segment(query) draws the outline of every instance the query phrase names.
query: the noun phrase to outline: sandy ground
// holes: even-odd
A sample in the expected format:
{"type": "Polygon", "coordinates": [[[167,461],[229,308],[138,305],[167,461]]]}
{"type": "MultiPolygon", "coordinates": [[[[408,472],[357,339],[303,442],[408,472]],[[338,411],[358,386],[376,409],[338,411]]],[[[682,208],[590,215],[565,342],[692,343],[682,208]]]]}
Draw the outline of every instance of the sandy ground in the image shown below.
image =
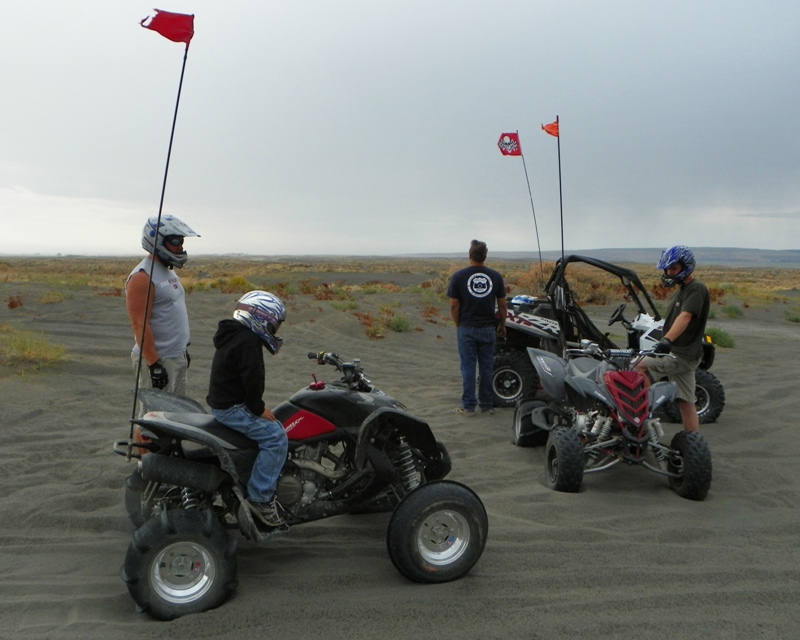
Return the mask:
{"type": "MultiPolygon", "coordinates": [[[[639,468],[625,467],[586,477],[580,494],[561,494],[544,487],[542,449],[519,449],[510,444],[512,409],[465,420],[452,413],[461,392],[453,326],[414,321],[419,330],[370,341],[352,315],[298,295],[290,304],[281,355],[267,361],[270,382],[266,397],[273,406],[310,381],[312,373],[334,374],[307,361],[306,352],[325,349],[362,359],[368,377],[430,423],[453,457],[452,479],[468,484],[481,496],[490,518],[489,540],[481,560],[466,578],[433,587],[408,582],[394,569],[384,548],[388,514],[340,517],[293,528],[289,535],[263,546],[239,542],[239,588],[227,603],[215,610],[162,624],[137,613],[118,572],[133,530],[123,510],[121,482],[133,466],[111,451],[112,441],[127,437],[132,400],[129,355],[131,340],[122,298],[93,295],[88,289],[69,290],[57,305],[35,302],[44,285],[0,285],[0,300],[21,292],[27,304],[16,309],[0,308],[0,323],[40,330],[69,349],[66,361],[44,372],[0,379],[0,639],[217,638],[553,638],[795,638],[800,628],[800,481],[797,384],[800,374],[800,325],[787,322],[778,306],[748,310],[743,319],[711,321],[736,338],[736,348],[719,351],[713,370],[727,389],[727,405],[718,423],[702,427],[713,454],[714,480],[706,502],[685,501],[669,490],[666,480],[639,468]]],[[[188,297],[193,334],[189,395],[204,399],[216,321],[227,316],[237,296],[214,292],[194,293],[188,297]]],[[[410,305],[406,294],[395,294],[393,305],[410,305]]]]}

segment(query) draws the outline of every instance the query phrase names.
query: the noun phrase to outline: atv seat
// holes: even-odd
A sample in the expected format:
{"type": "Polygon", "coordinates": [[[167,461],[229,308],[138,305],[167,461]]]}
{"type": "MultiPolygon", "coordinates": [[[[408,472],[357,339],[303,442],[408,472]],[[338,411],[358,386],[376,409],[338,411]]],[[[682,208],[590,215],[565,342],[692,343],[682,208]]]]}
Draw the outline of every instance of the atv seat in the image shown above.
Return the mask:
{"type": "Polygon", "coordinates": [[[245,449],[257,447],[257,443],[239,432],[219,422],[211,414],[188,412],[152,412],[133,422],[147,429],[158,432],[165,427],[173,427],[174,433],[183,434],[190,438],[194,434],[201,441],[215,441],[226,449],[245,449]]]}

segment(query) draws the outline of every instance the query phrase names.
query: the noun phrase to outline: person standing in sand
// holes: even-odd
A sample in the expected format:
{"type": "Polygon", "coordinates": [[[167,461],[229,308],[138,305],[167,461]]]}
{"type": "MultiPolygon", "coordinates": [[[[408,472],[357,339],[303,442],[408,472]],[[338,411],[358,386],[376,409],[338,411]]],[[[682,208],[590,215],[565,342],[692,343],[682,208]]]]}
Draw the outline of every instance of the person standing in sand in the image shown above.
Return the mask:
{"type": "Polygon", "coordinates": [[[447,295],[450,299],[451,316],[457,328],[457,338],[463,389],[460,407],[455,412],[468,417],[475,415],[477,405],[485,413],[493,413],[494,398],[492,385],[493,365],[496,336],[505,334],[504,320],[507,313],[505,284],[502,276],[499,272],[484,266],[488,251],[486,243],[472,239],[469,251],[469,266],[454,273],[450,279],[447,295]],[[476,399],[476,365],[479,377],[478,393],[476,399]]]}
{"type": "Polygon", "coordinates": [[[702,358],[702,346],[710,305],[710,298],[706,286],[692,276],[697,262],[691,250],[682,244],[665,249],[656,268],[663,270],[662,281],[666,287],[679,286],[678,291],[672,296],[667,312],[662,338],[655,347],[655,353],[670,354],[670,357],[646,357],[635,368],[644,375],[646,383],[665,378],[677,384],[676,403],[680,410],[684,431],[699,431],[699,421],[695,404],[695,372],[702,358]]]}
{"type": "Polygon", "coordinates": [[[149,371],[149,375],[139,375],[138,387],[162,389],[181,395],[185,395],[189,358],[187,350],[190,338],[188,315],[185,302],[185,292],[174,269],[181,269],[189,257],[183,248],[184,237],[200,237],[190,227],[174,216],[168,215],[160,218],[152,217],[147,220],[142,233],[142,247],[149,253],[131,272],[125,284],[126,305],[135,340],[132,355],[134,373],[140,373],[140,355],[149,371]]]}

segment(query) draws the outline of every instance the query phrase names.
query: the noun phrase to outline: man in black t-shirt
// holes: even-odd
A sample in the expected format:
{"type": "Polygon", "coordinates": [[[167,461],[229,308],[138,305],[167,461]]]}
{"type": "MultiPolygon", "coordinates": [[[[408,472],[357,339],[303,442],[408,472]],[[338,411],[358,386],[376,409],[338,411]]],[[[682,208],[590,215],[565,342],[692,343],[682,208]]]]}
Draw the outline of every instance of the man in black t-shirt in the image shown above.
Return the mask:
{"type": "Polygon", "coordinates": [[[473,239],[469,252],[470,266],[460,270],[451,276],[447,294],[450,299],[451,316],[456,326],[463,389],[460,407],[455,412],[467,416],[474,416],[478,405],[483,412],[493,413],[493,395],[492,382],[495,341],[498,332],[505,334],[506,296],[504,280],[500,273],[484,266],[488,251],[485,243],[473,239]],[[480,383],[476,399],[476,366],[479,375],[480,383]]]}
{"type": "Polygon", "coordinates": [[[668,287],[680,286],[671,299],[667,312],[662,340],[656,345],[655,352],[668,354],[672,357],[646,357],[635,367],[650,380],[666,378],[677,384],[676,403],[680,410],[684,429],[688,431],[699,431],[699,421],[695,404],[695,372],[702,358],[702,346],[710,305],[708,290],[705,285],[692,276],[696,263],[692,252],[685,246],[680,245],[664,250],[657,266],[663,270],[662,282],[668,287]]]}

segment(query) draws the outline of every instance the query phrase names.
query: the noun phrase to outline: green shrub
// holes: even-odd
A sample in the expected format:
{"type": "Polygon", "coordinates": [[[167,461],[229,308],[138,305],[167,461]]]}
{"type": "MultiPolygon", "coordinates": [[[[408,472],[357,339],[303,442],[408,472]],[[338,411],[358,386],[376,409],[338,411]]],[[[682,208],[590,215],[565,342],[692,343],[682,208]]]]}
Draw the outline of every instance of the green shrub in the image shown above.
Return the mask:
{"type": "Polygon", "coordinates": [[[722,329],[714,327],[710,327],[706,329],[706,334],[710,336],[715,345],[724,348],[733,348],[735,345],[735,341],[732,336],[722,329]]]}
{"type": "Polygon", "coordinates": [[[743,310],[739,306],[733,305],[729,305],[724,307],[722,311],[726,315],[731,318],[741,318],[744,314],[743,310]]]}
{"type": "Polygon", "coordinates": [[[233,276],[225,281],[220,287],[223,293],[246,293],[257,288],[247,279],[241,276],[233,276]]]}
{"type": "Polygon", "coordinates": [[[386,324],[389,329],[395,332],[407,332],[412,330],[411,322],[408,317],[401,315],[395,315],[387,319],[386,324]]]}
{"type": "Polygon", "coordinates": [[[60,362],[65,357],[66,349],[63,345],[55,345],[49,342],[43,334],[37,332],[15,329],[3,323],[0,327],[0,365],[14,367],[19,372],[35,369],[60,362]]]}

